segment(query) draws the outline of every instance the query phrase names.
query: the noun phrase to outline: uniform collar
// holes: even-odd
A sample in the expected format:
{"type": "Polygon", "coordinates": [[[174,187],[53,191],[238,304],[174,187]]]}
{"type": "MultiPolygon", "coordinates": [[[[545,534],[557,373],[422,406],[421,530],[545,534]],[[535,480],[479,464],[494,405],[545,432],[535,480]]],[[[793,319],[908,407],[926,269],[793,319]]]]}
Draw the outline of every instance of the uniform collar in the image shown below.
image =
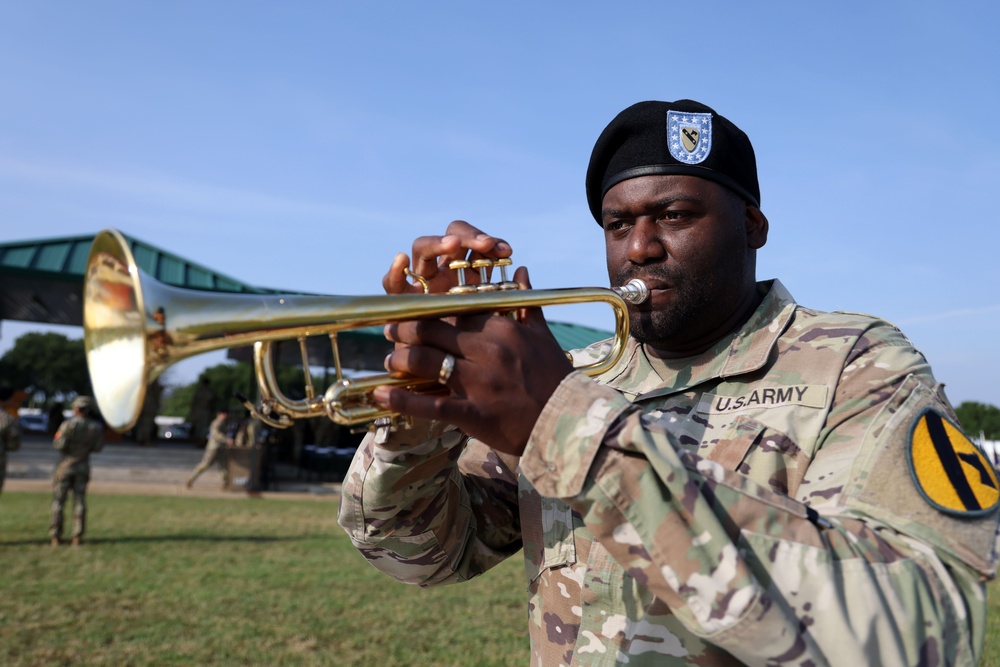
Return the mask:
{"type": "Polygon", "coordinates": [[[598,378],[598,382],[615,388],[633,399],[643,399],[678,392],[708,381],[722,379],[756,371],[764,366],[777,341],[790,322],[796,306],[794,299],[778,280],[757,282],[757,289],[763,296],[761,304],[739,330],[721,339],[710,349],[698,355],[677,359],[651,359],[637,341],[630,337],[621,360],[609,371],[598,378]]]}

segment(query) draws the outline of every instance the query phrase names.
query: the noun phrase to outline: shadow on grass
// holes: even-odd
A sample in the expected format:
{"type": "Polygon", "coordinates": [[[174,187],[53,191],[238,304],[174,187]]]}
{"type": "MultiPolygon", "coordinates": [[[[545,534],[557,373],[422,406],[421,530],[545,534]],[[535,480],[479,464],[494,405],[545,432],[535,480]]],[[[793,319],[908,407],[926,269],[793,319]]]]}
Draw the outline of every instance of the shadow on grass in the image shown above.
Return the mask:
{"type": "MultiPolygon", "coordinates": [[[[176,534],[176,535],[125,536],[112,538],[104,537],[89,538],[85,537],[81,547],[120,544],[183,542],[195,543],[199,542],[212,543],[271,543],[290,542],[317,539],[312,537],[239,536],[197,535],[176,534]]],[[[35,546],[50,546],[50,538],[5,541],[0,539],[0,547],[35,546]]],[[[64,538],[62,546],[69,546],[69,540],[64,538]]]]}

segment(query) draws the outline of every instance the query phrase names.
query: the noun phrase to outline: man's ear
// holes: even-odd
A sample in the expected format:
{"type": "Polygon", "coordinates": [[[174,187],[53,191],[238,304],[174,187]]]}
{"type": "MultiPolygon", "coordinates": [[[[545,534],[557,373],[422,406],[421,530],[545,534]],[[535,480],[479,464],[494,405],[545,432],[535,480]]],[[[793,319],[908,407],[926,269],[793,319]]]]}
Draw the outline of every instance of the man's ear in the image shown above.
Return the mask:
{"type": "Polygon", "coordinates": [[[766,244],[767,240],[769,225],[767,218],[758,207],[748,203],[746,206],[746,226],[748,247],[754,250],[761,248],[766,244]]]}

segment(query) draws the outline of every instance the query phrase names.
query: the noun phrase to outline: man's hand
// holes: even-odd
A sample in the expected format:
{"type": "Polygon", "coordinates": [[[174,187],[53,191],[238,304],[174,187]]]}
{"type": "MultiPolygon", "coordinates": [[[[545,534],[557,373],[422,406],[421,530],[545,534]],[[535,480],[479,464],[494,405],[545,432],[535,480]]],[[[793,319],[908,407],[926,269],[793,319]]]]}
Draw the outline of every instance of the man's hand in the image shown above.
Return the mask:
{"type": "MultiPolygon", "coordinates": [[[[410,258],[404,253],[397,254],[382,282],[385,293],[390,294],[423,293],[423,286],[409,283],[405,271],[406,267],[427,281],[432,293],[445,292],[457,283],[454,271],[448,268],[449,262],[461,259],[500,258],[509,257],[512,253],[511,247],[503,240],[485,233],[464,221],[457,220],[450,223],[444,236],[424,236],[415,240],[412,247],[413,264],[410,268],[410,258]]],[[[479,271],[466,270],[466,280],[468,284],[480,283],[479,271]]]]}
{"type": "MultiPolygon", "coordinates": [[[[427,378],[437,378],[447,354],[454,358],[454,367],[446,383],[449,393],[445,395],[415,394],[399,387],[380,387],[374,391],[374,400],[381,407],[416,418],[440,420],[452,424],[496,449],[509,454],[520,455],[543,407],[560,382],[573,370],[573,366],[549,330],[540,309],[525,310],[521,322],[491,314],[469,314],[448,321],[436,320],[415,321],[386,325],[386,337],[397,343],[395,351],[386,358],[386,370],[427,378]]],[[[527,270],[521,267],[515,275],[515,281],[528,285],[527,270]]]]}

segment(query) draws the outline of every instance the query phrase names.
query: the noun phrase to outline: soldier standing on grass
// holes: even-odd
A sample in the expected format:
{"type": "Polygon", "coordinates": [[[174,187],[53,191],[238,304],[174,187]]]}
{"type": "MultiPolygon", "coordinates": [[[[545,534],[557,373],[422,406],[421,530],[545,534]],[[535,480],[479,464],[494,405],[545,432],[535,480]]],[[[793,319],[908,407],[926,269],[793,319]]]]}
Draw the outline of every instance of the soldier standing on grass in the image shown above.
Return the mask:
{"type": "Polygon", "coordinates": [[[233,444],[233,439],[227,435],[226,427],[229,414],[228,409],[224,408],[218,411],[209,428],[209,437],[203,457],[186,482],[186,487],[191,488],[198,477],[214,463],[218,463],[222,471],[223,477],[222,489],[227,489],[229,485],[228,467],[226,457],[225,447],[233,444]]]}
{"type": "Polygon", "coordinates": [[[53,481],[54,497],[51,516],[50,534],[52,546],[58,546],[62,541],[64,504],[71,488],[74,498],[72,546],[80,546],[85,528],[86,510],[85,495],[90,476],[90,454],[101,450],[103,446],[103,430],[99,422],[91,418],[92,398],[80,395],[72,403],[73,416],[61,425],[54,438],[53,445],[61,454],[61,458],[55,469],[53,481]]]}
{"type": "Polygon", "coordinates": [[[15,393],[11,387],[0,387],[0,492],[5,480],[7,465],[7,452],[16,450],[20,448],[20,430],[16,419],[8,410],[8,404],[15,393]]]}

